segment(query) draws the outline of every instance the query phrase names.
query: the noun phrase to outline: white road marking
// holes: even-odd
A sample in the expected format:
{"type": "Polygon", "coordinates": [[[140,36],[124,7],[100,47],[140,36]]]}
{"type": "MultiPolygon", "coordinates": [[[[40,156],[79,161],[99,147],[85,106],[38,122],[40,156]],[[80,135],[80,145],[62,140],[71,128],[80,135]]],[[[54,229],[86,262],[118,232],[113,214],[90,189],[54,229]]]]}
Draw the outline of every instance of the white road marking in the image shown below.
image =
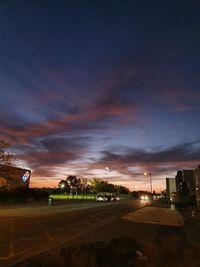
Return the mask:
{"type": "Polygon", "coordinates": [[[49,240],[49,241],[53,241],[54,239],[53,238],[44,227],[42,223],[41,223],[37,217],[35,217],[36,220],[39,225],[49,240]]]}
{"type": "Polygon", "coordinates": [[[79,229],[71,225],[67,225],[68,227],[75,231],[78,231],[79,229]]]}
{"type": "Polygon", "coordinates": [[[9,257],[12,257],[14,254],[14,220],[12,217],[10,220],[10,235],[9,250],[9,257]]]}
{"type": "MultiPolygon", "coordinates": [[[[26,259],[27,255],[31,256],[36,255],[57,247],[66,243],[83,235],[90,232],[91,231],[95,230],[97,228],[107,224],[113,221],[115,219],[109,219],[107,221],[94,226],[90,229],[86,229],[85,231],[81,232],[78,233],[66,239],[61,240],[53,241],[50,246],[50,243],[48,247],[41,246],[37,246],[33,248],[32,247],[25,250],[19,252],[12,256],[16,257],[24,254],[24,259],[26,259]],[[31,255],[27,254],[24,253],[31,253],[31,255]],[[34,254],[33,251],[35,250],[36,250],[34,254]]],[[[10,255],[9,257],[1,258],[0,259],[1,260],[12,260],[12,258],[10,255]]],[[[72,226],[68,226],[77,230],[79,230],[72,226]]],[[[4,262],[0,262],[3,264],[4,264],[4,262]]],[[[17,262],[18,261],[14,262],[17,263],[17,262]]],[[[5,266],[7,266],[6,264],[5,266]]]]}

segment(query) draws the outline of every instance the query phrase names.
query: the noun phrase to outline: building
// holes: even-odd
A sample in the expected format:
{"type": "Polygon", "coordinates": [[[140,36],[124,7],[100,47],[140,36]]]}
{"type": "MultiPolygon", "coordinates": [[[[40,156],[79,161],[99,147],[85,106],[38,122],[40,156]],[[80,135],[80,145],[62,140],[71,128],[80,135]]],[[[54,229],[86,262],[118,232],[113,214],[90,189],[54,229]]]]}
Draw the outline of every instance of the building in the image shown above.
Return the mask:
{"type": "Polygon", "coordinates": [[[175,176],[176,186],[177,195],[176,196],[176,201],[177,201],[179,202],[182,196],[182,190],[183,180],[182,171],[177,171],[177,175],[175,176]]]}
{"type": "Polygon", "coordinates": [[[190,196],[195,196],[196,192],[195,187],[195,181],[194,170],[184,170],[182,171],[183,175],[183,182],[187,183],[187,186],[189,193],[190,196]]]}
{"type": "Polygon", "coordinates": [[[175,178],[166,178],[166,187],[167,199],[173,202],[175,201],[176,193],[176,182],[175,178]]]}
{"type": "Polygon", "coordinates": [[[20,189],[20,188],[24,189],[29,187],[30,178],[31,174],[31,171],[27,169],[24,169],[12,166],[1,164],[0,165],[0,190],[7,190],[11,191],[16,189],[20,189]]]}
{"type": "Polygon", "coordinates": [[[178,171],[176,177],[175,176],[176,181],[177,197],[177,201],[182,202],[186,204],[194,204],[196,201],[196,197],[195,178],[195,174],[194,170],[181,170],[183,171],[178,171]]]}
{"type": "Polygon", "coordinates": [[[196,188],[195,187],[196,191],[196,206],[199,211],[200,209],[200,165],[198,165],[194,172],[195,174],[195,186],[196,188]]]}

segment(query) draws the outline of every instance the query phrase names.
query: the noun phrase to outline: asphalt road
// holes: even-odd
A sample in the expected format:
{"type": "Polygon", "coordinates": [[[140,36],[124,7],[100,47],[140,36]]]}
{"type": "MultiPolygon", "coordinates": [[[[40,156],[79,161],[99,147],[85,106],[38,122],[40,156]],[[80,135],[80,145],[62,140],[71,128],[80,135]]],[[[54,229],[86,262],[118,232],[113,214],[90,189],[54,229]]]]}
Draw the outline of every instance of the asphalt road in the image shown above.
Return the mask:
{"type": "Polygon", "coordinates": [[[120,219],[126,214],[144,206],[144,204],[140,201],[121,201],[116,203],[99,203],[80,205],[66,205],[47,207],[49,206],[11,209],[0,209],[0,266],[8,266],[17,261],[63,244],[67,242],[70,244],[85,242],[89,242],[108,237],[114,237],[121,230],[123,235],[124,226],[120,225],[120,219]],[[107,233],[103,230],[107,224],[107,233]]]}

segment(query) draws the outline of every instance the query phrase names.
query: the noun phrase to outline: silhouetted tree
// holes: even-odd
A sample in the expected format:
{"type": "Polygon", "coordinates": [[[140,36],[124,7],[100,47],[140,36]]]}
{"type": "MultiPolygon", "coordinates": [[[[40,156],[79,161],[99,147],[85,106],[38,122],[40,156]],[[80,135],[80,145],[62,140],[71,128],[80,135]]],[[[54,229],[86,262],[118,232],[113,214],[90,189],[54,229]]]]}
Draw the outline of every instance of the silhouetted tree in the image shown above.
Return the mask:
{"type": "Polygon", "coordinates": [[[115,185],[110,183],[107,183],[106,188],[106,192],[113,193],[115,193],[115,185]]]}
{"type": "Polygon", "coordinates": [[[77,176],[69,175],[66,180],[68,183],[70,187],[70,193],[74,194],[76,191],[76,193],[80,192],[82,187],[81,180],[82,179],[75,177],[77,176]]]}
{"type": "Polygon", "coordinates": [[[68,180],[61,180],[58,185],[58,187],[60,191],[69,193],[70,191],[70,187],[68,182],[66,181],[68,180]]]}
{"type": "Polygon", "coordinates": [[[14,159],[15,161],[14,155],[10,154],[11,153],[4,151],[11,146],[11,141],[3,137],[0,137],[0,164],[13,165],[14,163],[14,159]]]}
{"type": "Polygon", "coordinates": [[[94,178],[90,181],[91,185],[91,191],[98,193],[103,192],[114,193],[119,195],[122,194],[127,194],[129,193],[129,189],[127,187],[120,185],[115,185],[111,183],[108,183],[108,181],[105,181],[99,178],[94,178]]]}
{"type": "Polygon", "coordinates": [[[99,178],[94,178],[90,181],[91,187],[91,191],[92,191],[96,193],[103,192],[107,192],[108,186],[108,182],[103,180],[99,178]]]}
{"type": "Polygon", "coordinates": [[[120,185],[115,185],[115,193],[117,194],[121,194],[119,195],[124,194],[128,194],[129,193],[129,189],[127,187],[120,185]]]}
{"type": "Polygon", "coordinates": [[[88,179],[86,178],[81,178],[81,186],[80,191],[83,193],[89,193],[90,191],[90,185],[88,183],[88,179]]]}

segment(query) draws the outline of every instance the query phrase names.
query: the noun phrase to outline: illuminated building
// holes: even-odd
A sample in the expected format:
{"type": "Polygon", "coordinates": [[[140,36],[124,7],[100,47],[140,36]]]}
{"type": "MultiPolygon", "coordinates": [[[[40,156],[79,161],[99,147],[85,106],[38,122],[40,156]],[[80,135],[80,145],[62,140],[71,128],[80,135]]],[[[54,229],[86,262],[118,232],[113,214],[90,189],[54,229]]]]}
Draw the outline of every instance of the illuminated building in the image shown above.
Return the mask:
{"type": "Polygon", "coordinates": [[[7,190],[11,191],[16,189],[20,189],[20,188],[24,189],[29,187],[29,183],[30,179],[31,171],[27,169],[24,169],[7,165],[0,164],[0,190],[7,190]]]}

